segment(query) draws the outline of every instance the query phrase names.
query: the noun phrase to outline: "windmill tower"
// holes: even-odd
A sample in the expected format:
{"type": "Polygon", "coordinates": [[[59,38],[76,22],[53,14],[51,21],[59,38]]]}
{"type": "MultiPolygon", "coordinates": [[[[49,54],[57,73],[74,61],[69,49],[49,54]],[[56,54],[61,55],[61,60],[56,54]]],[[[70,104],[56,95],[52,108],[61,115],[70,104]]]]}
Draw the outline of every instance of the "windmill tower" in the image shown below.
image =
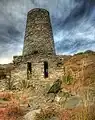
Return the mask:
{"type": "Polygon", "coordinates": [[[55,55],[55,51],[54,46],[53,36],[52,29],[50,21],[49,12],[47,10],[39,8],[35,8],[28,12],[27,19],[26,29],[25,34],[24,44],[23,51],[23,56],[38,54],[39,55],[55,55]]]}

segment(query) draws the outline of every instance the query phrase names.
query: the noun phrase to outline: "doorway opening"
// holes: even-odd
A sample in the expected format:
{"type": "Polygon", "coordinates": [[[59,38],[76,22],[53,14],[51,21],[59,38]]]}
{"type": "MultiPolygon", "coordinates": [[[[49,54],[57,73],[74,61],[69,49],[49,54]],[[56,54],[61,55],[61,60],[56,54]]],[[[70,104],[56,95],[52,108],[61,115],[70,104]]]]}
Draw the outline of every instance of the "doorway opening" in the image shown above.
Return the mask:
{"type": "Polygon", "coordinates": [[[44,78],[48,78],[48,62],[46,61],[44,61],[44,78]]]}
{"type": "Polygon", "coordinates": [[[31,62],[27,62],[27,79],[29,79],[31,74],[31,62]]]}

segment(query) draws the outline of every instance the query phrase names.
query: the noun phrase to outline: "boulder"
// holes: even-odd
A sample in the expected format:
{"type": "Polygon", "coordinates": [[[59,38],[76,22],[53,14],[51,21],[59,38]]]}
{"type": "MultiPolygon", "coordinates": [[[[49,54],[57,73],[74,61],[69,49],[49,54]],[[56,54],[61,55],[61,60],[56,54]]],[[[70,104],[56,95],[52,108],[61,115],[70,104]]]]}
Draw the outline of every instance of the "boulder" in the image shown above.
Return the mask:
{"type": "Polygon", "coordinates": [[[34,110],[29,112],[24,116],[24,120],[35,120],[36,114],[38,113],[39,114],[41,110],[42,109],[37,109],[39,110],[34,110]]]}

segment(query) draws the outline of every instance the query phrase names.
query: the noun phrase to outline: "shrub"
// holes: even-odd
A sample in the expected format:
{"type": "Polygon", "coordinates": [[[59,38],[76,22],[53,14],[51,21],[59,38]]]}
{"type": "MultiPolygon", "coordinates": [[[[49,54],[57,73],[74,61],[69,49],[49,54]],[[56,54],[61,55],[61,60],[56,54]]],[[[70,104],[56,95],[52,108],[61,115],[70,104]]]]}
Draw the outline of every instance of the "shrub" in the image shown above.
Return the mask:
{"type": "Polygon", "coordinates": [[[0,92],[0,98],[4,100],[8,100],[4,103],[4,102],[3,100],[3,105],[1,102],[2,107],[0,107],[0,120],[17,120],[19,117],[20,119],[21,120],[21,118],[24,114],[26,109],[25,108],[24,106],[24,110],[21,106],[21,102],[23,102],[23,104],[26,104],[27,100],[27,98],[25,97],[28,97],[24,95],[20,97],[20,95],[18,100],[17,101],[16,96],[16,95],[10,92],[0,92]]]}
{"type": "Polygon", "coordinates": [[[22,108],[21,110],[20,103],[16,100],[14,100],[10,102],[7,104],[7,116],[10,116],[21,115],[19,116],[23,115],[24,112],[22,108]]]}
{"type": "Polygon", "coordinates": [[[70,74],[63,76],[63,82],[68,85],[71,85],[73,80],[73,79],[70,74]]]}
{"type": "Polygon", "coordinates": [[[7,90],[11,90],[16,89],[14,85],[14,80],[10,78],[7,78],[5,82],[6,82],[5,85],[6,83],[6,88],[7,90]]]}
{"type": "Polygon", "coordinates": [[[17,120],[17,118],[23,118],[21,117],[25,114],[24,113],[25,110],[21,108],[19,103],[16,101],[11,101],[10,103],[9,101],[6,107],[1,107],[0,110],[0,120],[17,120]]]}
{"type": "Polygon", "coordinates": [[[14,94],[11,92],[0,92],[0,99],[7,100],[8,101],[14,99],[14,94]]]}
{"type": "Polygon", "coordinates": [[[5,85],[6,89],[8,90],[12,90],[16,89],[15,85],[14,82],[15,84],[15,79],[12,79],[11,75],[11,71],[7,76],[6,74],[5,85]]]}
{"type": "Polygon", "coordinates": [[[24,80],[19,81],[20,88],[22,89],[26,89],[30,87],[34,88],[33,87],[31,84],[30,80],[22,79],[24,80]]]}

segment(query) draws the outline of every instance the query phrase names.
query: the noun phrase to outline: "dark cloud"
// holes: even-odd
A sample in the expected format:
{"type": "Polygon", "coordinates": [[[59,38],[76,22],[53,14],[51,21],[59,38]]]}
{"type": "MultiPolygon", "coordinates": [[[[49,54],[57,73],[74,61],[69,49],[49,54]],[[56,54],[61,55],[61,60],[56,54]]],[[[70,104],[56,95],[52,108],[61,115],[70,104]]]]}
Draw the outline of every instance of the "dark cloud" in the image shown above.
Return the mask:
{"type": "Polygon", "coordinates": [[[71,54],[72,54],[83,51],[88,50],[90,48],[92,51],[95,45],[95,41],[91,41],[83,39],[79,40],[81,39],[76,39],[76,41],[72,42],[68,39],[66,39],[64,43],[64,41],[59,42],[61,43],[57,42],[56,44],[59,55],[60,53],[71,54]]]}
{"type": "Polygon", "coordinates": [[[95,47],[95,0],[48,0],[0,0],[0,55],[1,57],[0,62],[1,64],[3,60],[5,62],[11,60],[13,55],[18,55],[22,53],[23,44],[24,38],[25,28],[27,13],[30,9],[37,7],[44,8],[48,10],[49,10],[50,13],[53,30],[55,44],[56,50],[57,53],[66,54],[71,54],[75,53],[79,51],[83,51],[88,49],[95,50],[94,45],[95,47]]]}

